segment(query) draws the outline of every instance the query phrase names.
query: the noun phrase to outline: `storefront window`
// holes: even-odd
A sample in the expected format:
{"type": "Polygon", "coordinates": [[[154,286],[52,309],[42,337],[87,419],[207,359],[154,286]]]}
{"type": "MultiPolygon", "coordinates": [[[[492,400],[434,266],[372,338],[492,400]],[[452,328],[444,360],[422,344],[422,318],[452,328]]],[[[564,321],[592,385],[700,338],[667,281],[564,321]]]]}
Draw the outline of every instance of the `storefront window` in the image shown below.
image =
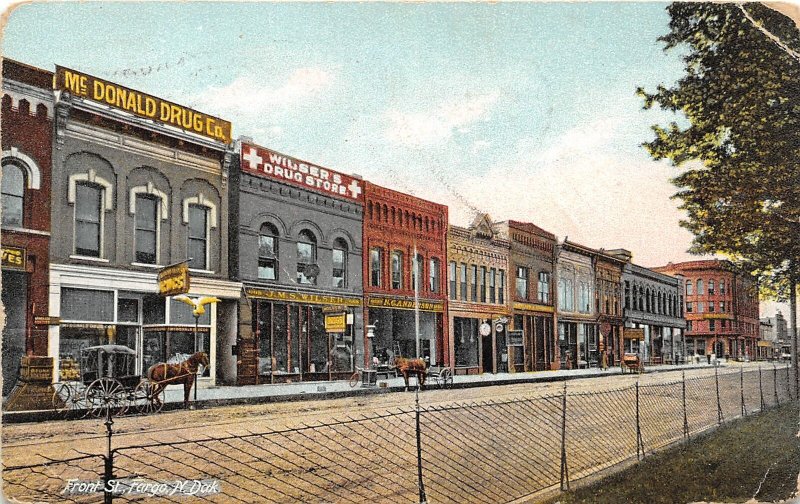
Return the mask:
{"type": "Polygon", "coordinates": [[[259,234],[258,275],[258,279],[271,280],[278,280],[277,260],[278,256],[278,233],[276,228],[272,224],[266,223],[261,226],[259,234]]]}
{"type": "Polygon", "coordinates": [[[455,366],[464,367],[477,367],[479,354],[478,347],[478,343],[479,339],[478,334],[478,319],[454,317],[455,366]]]}
{"type": "MultiPolygon", "coordinates": [[[[382,363],[390,363],[395,354],[395,350],[399,348],[400,356],[407,357],[416,357],[416,323],[415,312],[411,310],[383,309],[370,309],[370,318],[374,321],[375,329],[375,336],[373,341],[374,353],[382,363]]],[[[431,364],[435,364],[435,349],[434,344],[437,332],[440,331],[441,318],[439,314],[428,312],[419,312],[420,357],[429,357],[431,364]]]]}
{"type": "Polygon", "coordinates": [[[114,318],[114,291],[105,291],[84,289],[64,288],[61,291],[61,320],[72,321],[113,322],[114,318]]]}
{"type": "Polygon", "coordinates": [[[332,252],[332,286],[335,288],[343,288],[346,286],[347,266],[347,254],[348,250],[347,245],[342,239],[335,239],[332,252]]]}

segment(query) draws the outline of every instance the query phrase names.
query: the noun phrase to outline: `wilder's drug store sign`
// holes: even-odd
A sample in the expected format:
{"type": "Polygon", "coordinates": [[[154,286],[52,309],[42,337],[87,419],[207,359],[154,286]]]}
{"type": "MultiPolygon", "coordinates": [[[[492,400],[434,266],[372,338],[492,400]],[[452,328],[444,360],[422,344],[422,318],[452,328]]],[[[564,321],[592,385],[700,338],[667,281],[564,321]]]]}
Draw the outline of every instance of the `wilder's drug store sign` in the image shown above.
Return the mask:
{"type": "Polygon", "coordinates": [[[241,163],[242,171],[326,194],[359,202],[363,202],[363,186],[361,180],[326,168],[321,167],[260,147],[243,143],[241,151],[241,163]]]}
{"type": "Polygon", "coordinates": [[[226,121],[165,100],[103,80],[93,76],[62,67],[56,65],[56,73],[54,77],[54,89],[66,91],[76,96],[111,106],[140,117],[178,128],[228,144],[231,140],[231,123],[226,121]]]}

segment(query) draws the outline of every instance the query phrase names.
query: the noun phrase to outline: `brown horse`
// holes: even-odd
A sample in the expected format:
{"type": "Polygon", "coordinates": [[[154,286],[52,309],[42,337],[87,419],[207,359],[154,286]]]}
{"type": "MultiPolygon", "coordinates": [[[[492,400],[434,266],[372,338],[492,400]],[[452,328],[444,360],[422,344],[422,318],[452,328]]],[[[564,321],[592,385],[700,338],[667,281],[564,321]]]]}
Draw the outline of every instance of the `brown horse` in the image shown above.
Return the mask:
{"type": "Polygon", "coordinates": [[[428,363],[422,358],[411,359],[400,357],[395,357],[394,364],[398,372],[403,375],[405,386],[405,390],[408,391],[409,387],[409,374],[415,374],[419,387],[424,390],[425,381],[427,374],[428,363]]]}
{"type": "Polygon", "coordinates": [[[198,369],[200,365],[208,368],[209,362],[208,355],[204,352],[197,352],[184,361],[178,364],[158,363],[151,366],[147,372],[147,377],[152,385],[152,393],[157,398],[159,393],[168,385],[173,384],[183,384],[184,388],[184,407],[188,409],[189,403],[189,395],[191,388],[194,384],[198,369]]]}

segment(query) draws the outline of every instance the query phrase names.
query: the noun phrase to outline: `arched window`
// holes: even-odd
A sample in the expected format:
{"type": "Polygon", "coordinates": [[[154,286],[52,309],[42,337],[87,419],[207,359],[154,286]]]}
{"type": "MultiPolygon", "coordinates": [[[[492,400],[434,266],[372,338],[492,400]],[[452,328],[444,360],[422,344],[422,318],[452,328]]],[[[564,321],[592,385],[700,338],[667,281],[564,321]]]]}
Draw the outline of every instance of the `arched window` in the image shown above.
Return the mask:
{"type": "Polygon", "coordinates": [[[709,279],[708,286],[708,293],[709,295],[713,295],[715,292],[715,283],[713,279],[709,279]]]}
{"type": "Polygon", "coordinates": [[[647,288],[645,297],[646,305],[646,311],[649,313],[651,310],[651,297],[649,289],[648,290],[647,288]]]}
{"type": "Polygon", "coordinates": [[[704,292],[703,281],[702,279],[698,279],[697,282],[697,287],[696,292],[697,290],[697,295],[702,295],[704,292]]]}
{"type": "MultiPolygon", "coordinates": [[[[332,252],[332,286],[335,288],[342,288],[346,287],[347,267],[348,248],[346,243],[342,238],[337,238],[334,242],[332,252]]],[[[394,216],[394,208],[393,210],[393,218],[394,216]]]]}
{"type": "Polygon", "coordinates": [[[693,284],[691,280],[687,280],[686,283],[686,294],[688,295],[692,295],[693,293],[693,284]]]}
{"type": "Polygon", "coordinates": [[[302,284],[316,284],[319,272],[319,268],[316,263],[317,255],[316,237],[309,230],[304,230],[299,233],[297,244],[297,283],[302,284]]]}
{"type": "Polygon", "coordinates": [[[13,163],[7,163],[2,166],[2,226],[17,227],[23,227],[24,190],[25,188],[25,174],[22,168],[13,163]]]}
{"type": "Polygon", "coordinates": [[[278,280],[278,231],[271,223],[264,223],[261,227],[259,231],[258,270],[258,278],[266,280],[278,280]]]}

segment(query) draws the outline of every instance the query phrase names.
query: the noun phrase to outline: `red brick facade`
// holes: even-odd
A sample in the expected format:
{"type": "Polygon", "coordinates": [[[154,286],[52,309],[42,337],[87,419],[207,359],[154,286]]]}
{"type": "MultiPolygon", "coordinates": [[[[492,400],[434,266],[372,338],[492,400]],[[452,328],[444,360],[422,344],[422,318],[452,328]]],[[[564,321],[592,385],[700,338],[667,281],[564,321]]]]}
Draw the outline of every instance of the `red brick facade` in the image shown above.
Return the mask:
{"type": "Polygon", "coordinates": [[[2,134],[3,166],[10,163],[22,168],[25,175],[25,184],[23,204],[23,218],[21,226],[2,226],[2,246],[24,248],[26,253],[27,300],[25,352],[30,355],[47,355],[48,326],[33,326],[33,316],[48,315],[50,203],[52,142],[52,73],[6,59],[3,61],[2,134]]]}
{"type": "MultiPolygon", "coordinates": [[[[430,360],[438,363],[449,361],[450,352],[447,331],[446,266],[447,262],[446,239],[448,224],[448,210],[446,206],[428,201],[370,183],[365,181],[365,197],[363,239],[363,262],[365,325],[372,325],[386,323],[375,314],[388,310],[399,312],[405,310],[412,314],[415,294],[412,278],[412,264],[415,251],[421,258],[421,277],[419,283],[419,299],[423,304],[424,318],[434,318],[435,334],[425,333],[434,341],[435,351],[430,360]],[[399,271],[393,269],[393,254],[398,254],[399,271]],[[379,256],[378,264],[373,261],[376,251],[379,256]],[[437,281],[432,281],[432,272],[437,281]]],[[[369,341],[365,340],[365,361],[369,362],[373,352],[369,341]]],[[[406,329],[404,337],[414,339],[413,334],[409,336],[407,323],[401,327],[406,329]]],[[[394,324],[395,331],[401,331],[400,324],[394,324]]],[[[382,344],[386,345],[393,339],[388,337],[382,344]]]]}
{"type": "Polygon", "coordinates": [[[669,264],[654,270],[674,276],[681,275],[685,278],[684,285],[685,301],[684,312],[688,325],[686,333],[687,354],[730,356],[732,358],[755,358],[757,342],[759,338],[759,304],[757,286],[750,278],[735,270],[731,262],[720,260],[707,260],[669,264]]]}

